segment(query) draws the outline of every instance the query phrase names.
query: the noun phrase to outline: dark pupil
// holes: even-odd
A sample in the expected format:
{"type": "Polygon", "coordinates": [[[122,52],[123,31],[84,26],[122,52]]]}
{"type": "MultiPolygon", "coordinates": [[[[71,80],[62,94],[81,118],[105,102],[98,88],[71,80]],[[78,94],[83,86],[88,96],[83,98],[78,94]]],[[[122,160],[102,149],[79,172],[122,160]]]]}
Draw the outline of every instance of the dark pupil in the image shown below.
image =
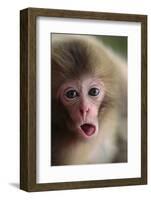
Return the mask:
{"type": "Polygon", "coordinates": [[[76,98],[74,97],[78,96],[77,91],[75,90],[69,90],[65,95],[67,96],[65,97],[72,98],[76,98]]]}
{"type": "Polygon", "coordinates": [[[92,88],[90,89],[88,94],[92,96],[96,96],[99,95],[100,91],[98,88],[92,88]]]}

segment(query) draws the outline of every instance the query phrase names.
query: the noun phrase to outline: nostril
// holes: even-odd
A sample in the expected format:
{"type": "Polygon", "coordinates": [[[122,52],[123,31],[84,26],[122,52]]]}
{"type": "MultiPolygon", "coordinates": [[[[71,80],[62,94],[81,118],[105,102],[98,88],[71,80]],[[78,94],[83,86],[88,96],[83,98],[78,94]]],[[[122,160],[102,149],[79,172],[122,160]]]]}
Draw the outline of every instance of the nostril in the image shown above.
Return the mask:
{"type": "Polygon", "coordinates": [[[85,109],[80,108],[80,111],[81,115],[82,115],[86,114],[89,110],[89,108],[85,108],[85,109]]]}
{"type": "Polygon", "coordinates": [[[84,114],[84,110],[82,109],[80,109],[80,114],[83,115],[84,114]]]}

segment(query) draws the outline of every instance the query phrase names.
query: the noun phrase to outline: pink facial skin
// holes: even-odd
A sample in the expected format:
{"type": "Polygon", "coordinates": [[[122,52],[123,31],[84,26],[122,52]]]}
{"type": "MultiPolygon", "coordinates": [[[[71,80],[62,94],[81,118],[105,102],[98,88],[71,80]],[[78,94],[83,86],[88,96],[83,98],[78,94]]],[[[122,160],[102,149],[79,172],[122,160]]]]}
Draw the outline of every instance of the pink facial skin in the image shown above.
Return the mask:
{"type": "Polygon", "coordinates": [[[79,134],[85,138],[90,138],[98,133],[98,113],[100,105],[104,97],[105,89],[104,90],[104,85],[99,79],[90,77],[83,77],[83,78],[76,80],[74,80],[64,83],[59,90],[57,95],[61,102],[65,107],[66,108],[73,123],[72,124],[68,124],[68,127],[75,132],[79,133],[79,134]]]}

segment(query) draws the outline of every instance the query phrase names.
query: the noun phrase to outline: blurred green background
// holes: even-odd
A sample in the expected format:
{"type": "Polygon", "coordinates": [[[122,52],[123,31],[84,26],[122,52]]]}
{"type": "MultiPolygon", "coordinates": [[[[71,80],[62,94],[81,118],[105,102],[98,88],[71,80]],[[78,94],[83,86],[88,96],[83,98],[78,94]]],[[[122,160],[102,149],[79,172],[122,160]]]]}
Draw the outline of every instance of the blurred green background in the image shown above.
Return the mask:
{"type": "Polygon", "coordinates": [[[125,36],[106,36],[100,35],[102,36],[96,36],[99,40],[103,41],[103,43],[110,47],[112,49],[119,54],[126,60],[127,60],[127,37],[125,36]]]}

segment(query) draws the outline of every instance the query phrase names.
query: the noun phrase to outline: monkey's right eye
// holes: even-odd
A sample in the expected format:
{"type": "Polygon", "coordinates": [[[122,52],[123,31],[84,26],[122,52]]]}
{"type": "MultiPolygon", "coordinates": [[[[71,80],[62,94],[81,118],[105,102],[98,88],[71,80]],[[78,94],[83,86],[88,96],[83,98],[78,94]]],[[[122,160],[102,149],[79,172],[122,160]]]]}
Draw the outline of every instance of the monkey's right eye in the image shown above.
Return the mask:
{"type": "Polygon", "coordinates": [[[77,91],[75,90],[70,90],[66,92],[65,95],[67,98],[72,99],[78,96],[79,96],[77,91]]]}

